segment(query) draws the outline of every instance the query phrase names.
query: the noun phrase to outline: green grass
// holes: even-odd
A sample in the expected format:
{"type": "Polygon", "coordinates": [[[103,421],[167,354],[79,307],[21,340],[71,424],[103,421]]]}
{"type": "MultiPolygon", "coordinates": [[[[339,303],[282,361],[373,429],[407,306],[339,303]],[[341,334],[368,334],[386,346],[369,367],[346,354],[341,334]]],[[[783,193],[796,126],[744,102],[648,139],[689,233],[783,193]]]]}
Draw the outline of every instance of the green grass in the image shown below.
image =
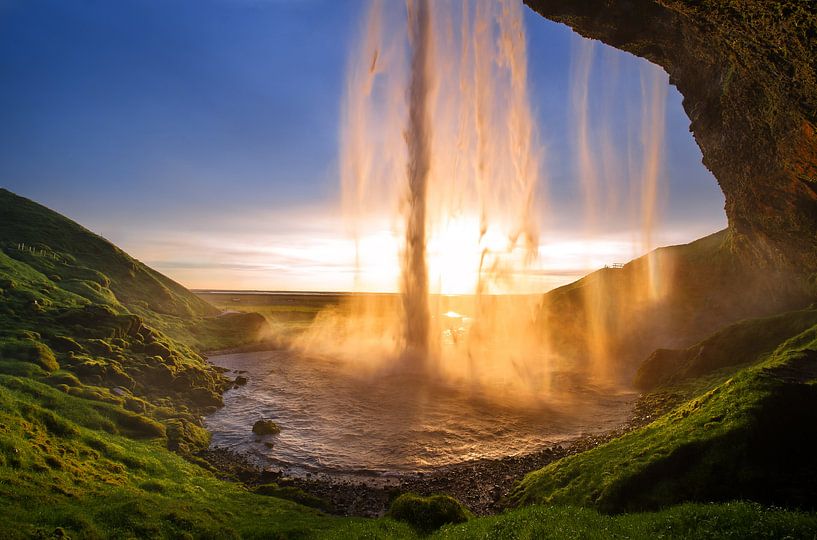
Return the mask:
{"type": "Polygon", "coordinates": [[[535,506],[513,511],[499,516],[475,519],[465,524],[445,527],[431,537],[450,540],[481,538],[517,540],[522,539],[600,539],[678,539],[751,538],[756,539],[817,538],[817,515],[766,509],[753,503],[731,503],[717,505],[686,504],[655,513],[636,513],[613,516],[603,515],[591,509],[560,506],[551,507],[535,506]]]}
{"type": "Polygon", "coordinates": [[[766,356],[773,351],[783,342],[817,324],[817,309],[807,309],[784,313],[770,317],[744,320],[721,329],[702,341],[686,349],[678,350],[658,349],[638,369],[635,379],[636,385],[643,389],[650,389],[660,385],[677,384],[685,380],[699,378],[712,372],[742,364],[753,363],[766,356]]]}
{"type": "Polygon", "coordinates": [[[528,475],[515,489],[511,499],[518,504],[564,504],[598,508],[606,512],[651,510],[688,501],[725,501],[741,498],[814,510],[817,473],[813,453],[817,440],[813,426],[817,425],[817,326],[781,344],[771,355],[723,380],[717,375],[707,381],[715,386],[685,402],[650,425],[587,452],[566,458],[528,475]]]}
{"type": "MultiPolygon", "coordinates": [[[[177,538],[416,538],[419,533],[409,526],[387,519],[378,520],[335,518],[285,499],[293,498],[314,504],[280,488],[262,490],[265,495],[250,493],[240,485],[217,480],[208,471],[165,449],[159,439],[135,440],[116,433],[117,427],[107,410],[85,399],[73,397],[37,381],[4,375],[0,379],[0,516],[0,537],[13,539],[48,536],[59,527],[74,538],[121,538],[132,537],[177,538]]],[[[779,538],[787,536],[805,538],[817,535],[817,516],[762,508],[756,504],[731,504],[721,505],[689,505],[658,512],[608,517],[589,509],[529,507],[440,529],[432,538],[608,538],[614,535],[632,538],[736,537],[779,538]]]]}

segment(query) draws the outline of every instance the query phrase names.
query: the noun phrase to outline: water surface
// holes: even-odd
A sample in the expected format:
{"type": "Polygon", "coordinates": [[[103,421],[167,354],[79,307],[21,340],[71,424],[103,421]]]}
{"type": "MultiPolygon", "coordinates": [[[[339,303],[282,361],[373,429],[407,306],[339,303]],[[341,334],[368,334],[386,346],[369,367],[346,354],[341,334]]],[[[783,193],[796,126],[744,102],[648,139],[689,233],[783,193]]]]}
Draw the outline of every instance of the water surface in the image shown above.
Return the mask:
{"type": "Polygon", "coordinates": [[[473,388],[452,388],[422,377],[399,374],[364,377],[346,373],[340,364],[324,358],[312,358],[287,350],[213,356],[210,361],[231,371],[228,376],[244,371],[248,381],[246,385],[227,391],[224,397],[225,406],[206,418],[205,425],[213,434],[212,445],[240,452],[265,465],[276,465],[296,474],[307,472],[348,473],[399,473],[419,471],[479,458],[495,458],[528,453],[579,435],[602,432],[619,426],[626,421],[634,398],[632,393],[614,393],[583,387],[565,375],[559,382],[560,396],[544,396],[538,403],[521,405],[484,394],[473,388]],[[279,435],[259,437],[250,431],[254,422],[262,418],[275,420],[283,428],[279,435]]]}

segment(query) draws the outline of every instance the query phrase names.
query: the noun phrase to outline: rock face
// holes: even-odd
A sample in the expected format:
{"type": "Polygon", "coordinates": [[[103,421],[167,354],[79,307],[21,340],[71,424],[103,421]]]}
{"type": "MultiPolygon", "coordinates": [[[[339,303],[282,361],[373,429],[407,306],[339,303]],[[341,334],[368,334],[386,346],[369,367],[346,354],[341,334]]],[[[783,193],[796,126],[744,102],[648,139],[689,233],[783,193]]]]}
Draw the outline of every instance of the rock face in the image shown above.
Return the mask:
{"type": "Polygon", "coordinates": [[[684,98],[683,106],[691,121],[691,130],[703,153],[703,163],[712,171],[725,195],[727,215],[734,245],[738,252],[762,264],[791,269],[806,277],[817,274],[817,58],[817,3],[800,0],[524,0],[527,5],[546,18],[566,24],[580,34],[634,54],[663,67],[684,98]]]}

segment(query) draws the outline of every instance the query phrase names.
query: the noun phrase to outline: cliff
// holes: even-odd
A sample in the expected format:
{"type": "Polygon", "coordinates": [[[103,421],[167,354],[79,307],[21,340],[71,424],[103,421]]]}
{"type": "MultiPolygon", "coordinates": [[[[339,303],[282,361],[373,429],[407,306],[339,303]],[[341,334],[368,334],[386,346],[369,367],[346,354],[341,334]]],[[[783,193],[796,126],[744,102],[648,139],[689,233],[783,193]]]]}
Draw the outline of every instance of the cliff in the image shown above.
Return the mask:
{"type": "Polygon", "coordinates": [[[546,18],[566,24],[581,35],[640,56],[664,68],[684,98],[683,106],[691,121],[690,128],[703,154],[703,163],[713,172],[725,196],[727,214],[733,245],[740,254],[758,264],[795,269],[807,278],[817,273],[817,68],[817,3],[794,0],[771,1],[759,0],[696,1],[688,0],[586,0],[581,2],[562,0],[524,0],[527,5],[546,18]]]}

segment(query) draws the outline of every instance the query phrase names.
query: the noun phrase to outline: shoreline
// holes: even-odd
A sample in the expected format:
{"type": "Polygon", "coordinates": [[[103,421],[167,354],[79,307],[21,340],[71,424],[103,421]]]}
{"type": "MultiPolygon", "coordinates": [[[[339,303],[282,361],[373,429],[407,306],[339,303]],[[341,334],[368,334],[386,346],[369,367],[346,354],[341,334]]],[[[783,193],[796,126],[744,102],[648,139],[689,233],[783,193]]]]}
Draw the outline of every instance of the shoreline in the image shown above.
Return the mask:
{"type": "Polygon", "coordinates": [[[377,517],[384,515],[393,499],[401,493],[410,492],[422,495],[447,494],[457,499],[477,515],[497,514],[506,508],[505,502],[515,483],[522,479],[524,475],[565,457],[584,452],[649,424],[674,405],[675,400],[673,395],[641,394],[636,400],[629,420],[617,428],[596,434],[582,435],[528,454],[494,459],[480,459],[439,467],[427,472],[404,473],[366,478],[351,471],[347,473],[307,473],[303,476],[288,476],[279,468],[258,466],[247,456],[224,448],[212,447],[195,454],[211,465],[221,479],[239,482],[251,489],[264,484],[275,483],[283,487],[293,487],[326,501],[332,514],[344,516],[377,517]]]}

